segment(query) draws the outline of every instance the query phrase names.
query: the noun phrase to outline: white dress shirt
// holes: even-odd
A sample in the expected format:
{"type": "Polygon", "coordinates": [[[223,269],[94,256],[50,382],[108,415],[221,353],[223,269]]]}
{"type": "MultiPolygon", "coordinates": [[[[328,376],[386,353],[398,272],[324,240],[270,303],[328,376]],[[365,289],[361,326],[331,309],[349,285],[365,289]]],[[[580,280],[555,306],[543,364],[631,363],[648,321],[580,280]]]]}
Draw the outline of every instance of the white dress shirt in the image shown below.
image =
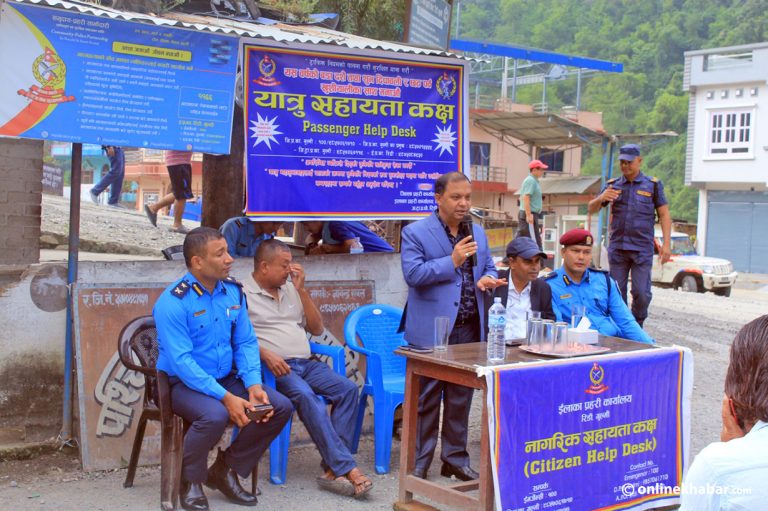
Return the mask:
{"type": "Polygon", "coordinates": [[[764,510],[768,508],[768,424],[759,420],[744,437],[734,439],[727,442],[716,442],[707,446],[696,456],[684,479],[680,511],[725,511],[764,510]]]}
{"type": "Polygon", "coordinates": [[[531,301],[530,297],[531,287],[530,281],[522,291],[518,293],[511,278],[509,280],[506,314],[505,341],[524,338],[526,337],[527,329],[527,314],[531,309],[531,301]]]}

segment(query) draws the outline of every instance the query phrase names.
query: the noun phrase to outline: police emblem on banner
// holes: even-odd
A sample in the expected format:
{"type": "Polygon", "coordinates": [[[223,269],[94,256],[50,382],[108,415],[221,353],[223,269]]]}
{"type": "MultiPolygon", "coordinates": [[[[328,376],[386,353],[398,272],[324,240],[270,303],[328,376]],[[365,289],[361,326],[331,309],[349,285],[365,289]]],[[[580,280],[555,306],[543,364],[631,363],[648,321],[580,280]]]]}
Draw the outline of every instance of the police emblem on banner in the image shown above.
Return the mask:
{"type": "Polygon", "coordinates": [[[451,76],[449,76],[447,72],[443,72],[442,76],[439,77],[436,82],[436,88],[440,96],[444,99],[449,99],[455,94],[457,87],[456,80],[451,76]]]}
{"type": "Polygon", "coordinates": [[[586,393],[595,395],[606,391],[609,388],[603,382],[605,375],[604,369],[595,361],[589,371],[589,377],[591,384],[591,386],[585,390],[586,393]]]}
{"type": "Polygon", "coordinates": [[[281,83],[273,77],[277,69],[277,62],[268,55],[264,55],[259,62],[258,67],[260,76],[254,82],[264,86],[276,86],[281,83]]]}

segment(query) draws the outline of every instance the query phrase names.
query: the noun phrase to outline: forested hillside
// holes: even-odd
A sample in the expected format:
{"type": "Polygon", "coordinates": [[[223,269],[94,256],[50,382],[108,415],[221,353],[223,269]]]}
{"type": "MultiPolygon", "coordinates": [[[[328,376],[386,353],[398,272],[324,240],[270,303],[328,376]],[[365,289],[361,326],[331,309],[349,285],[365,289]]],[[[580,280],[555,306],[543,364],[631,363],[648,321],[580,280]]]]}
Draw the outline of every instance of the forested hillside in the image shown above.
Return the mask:
{"type": "MultiPolygon", "coordinates": [[[[648,148],[644,163],[644,172],[659,177],[665,183],[673,217],[696,221],[697,195],[695,190],[684,186],[684,174],[688,99],[682,88],[684,51],[768,41],[768,0],[762,0],[508,0],[462,0],[458,38],[484,40],[527,46],[624,63],[624,73],[606,73],[589,79],[582,88],[582,109],[603,112],[604,124],[609,133],[648,133],[672,130],[681,136],[648,148]]],[[[575,80],[548,84],[547,97],[550,106],[574,105],[576,91],[575,80]]],[[[541,85],[519,87],[516,101],[523,103],[538,103],[541,99],[541,85]]],[[[599,173],[599,150],[593,150],[585,162],[585,173],[599,173]]]]}

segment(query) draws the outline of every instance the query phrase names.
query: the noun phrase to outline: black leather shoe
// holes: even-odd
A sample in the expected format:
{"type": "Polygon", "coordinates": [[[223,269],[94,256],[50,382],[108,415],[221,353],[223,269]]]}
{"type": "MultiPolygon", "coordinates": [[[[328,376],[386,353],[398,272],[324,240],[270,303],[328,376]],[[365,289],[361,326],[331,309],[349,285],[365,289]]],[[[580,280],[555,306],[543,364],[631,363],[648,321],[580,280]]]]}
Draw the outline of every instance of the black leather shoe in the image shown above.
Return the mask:
{"type": "Polygon", "coordinates": [[[180,490],[180,500],[182,508],[188,511],[208,511],[209,509],[208,502],[200,483],[191,483],[182,479],[180,490]]]}
{"type": "Polygon", "coordinates": [[[223,493],[228,500],[238,505],[251,506],[257,505],[257,497],[243,489],[239,481],[237,473],[227,465],[224,459],[223,453],[220,450],[216,461],[208,471],[208,478],[206,482],[206,486],[216,489],[223,493]]]}
{"type": "Polygon", "coordinates": [[[426,479],[427,475],[427,468],[415,467],[413,470],[412,475],[419,478],[424,479],[426,479]]]}
{"type": "Polygon", "coordinates": [[[448,477],[454,476],[461,481],[467,481],[474,480],[479,478],[479,474],[469,466],[458,467],[448,463],[443,463],[441,470],[441,476],[448,477]]]}

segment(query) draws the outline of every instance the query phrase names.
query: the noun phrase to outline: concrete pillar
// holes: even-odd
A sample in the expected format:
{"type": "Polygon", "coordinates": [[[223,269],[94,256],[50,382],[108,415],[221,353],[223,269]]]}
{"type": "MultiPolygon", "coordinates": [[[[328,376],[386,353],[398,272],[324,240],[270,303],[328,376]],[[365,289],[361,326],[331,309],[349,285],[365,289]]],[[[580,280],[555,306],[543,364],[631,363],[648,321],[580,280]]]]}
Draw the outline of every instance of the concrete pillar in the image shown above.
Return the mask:
{"type": "Polygon", "coordinates": [[[41,225],[42,178],[43,141],[0,138],[0,265],[9,264],[30,264],[39,262],[39,244],[41,225]]]}

